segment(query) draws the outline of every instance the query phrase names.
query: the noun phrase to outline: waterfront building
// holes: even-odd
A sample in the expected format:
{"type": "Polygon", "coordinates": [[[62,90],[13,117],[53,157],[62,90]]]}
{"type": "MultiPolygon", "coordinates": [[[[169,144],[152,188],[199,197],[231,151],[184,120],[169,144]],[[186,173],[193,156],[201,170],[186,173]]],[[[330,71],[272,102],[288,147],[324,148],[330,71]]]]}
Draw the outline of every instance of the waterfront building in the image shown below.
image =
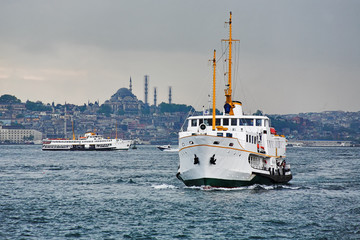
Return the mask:
{"type": "Polygon", "coordinates": [[[42,140],[42,133],[39,131],[32,129],[15,129],[3,126],[0,126],[0,143],[14,143],[18,144],[32,142],[30,143],[35,143],[40,144],[42,140]]]}

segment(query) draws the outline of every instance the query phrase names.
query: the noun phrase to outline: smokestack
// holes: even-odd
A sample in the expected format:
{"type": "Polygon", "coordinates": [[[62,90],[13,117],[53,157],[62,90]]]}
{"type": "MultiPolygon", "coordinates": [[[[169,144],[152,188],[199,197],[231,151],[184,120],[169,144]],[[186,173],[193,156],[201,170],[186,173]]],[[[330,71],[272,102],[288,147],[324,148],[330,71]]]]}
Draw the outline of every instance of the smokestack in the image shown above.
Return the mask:
{"type": "Polygon", "coordinates": [[[144,98],[145,105],[148,105],[148,80],[149,76],[147,75],[145,75],[145,100],[144,98]]]}
{"type": "Polygon", "coordinates": [[[158,88],[154,87],[154,105],[156,108],[157,104],[157,89],[158,88]]]}
{"type": "Polygon", "coordinates": [[[169,104],[172,104],[172,88],[173,87],[169,86],[169,104]]]}

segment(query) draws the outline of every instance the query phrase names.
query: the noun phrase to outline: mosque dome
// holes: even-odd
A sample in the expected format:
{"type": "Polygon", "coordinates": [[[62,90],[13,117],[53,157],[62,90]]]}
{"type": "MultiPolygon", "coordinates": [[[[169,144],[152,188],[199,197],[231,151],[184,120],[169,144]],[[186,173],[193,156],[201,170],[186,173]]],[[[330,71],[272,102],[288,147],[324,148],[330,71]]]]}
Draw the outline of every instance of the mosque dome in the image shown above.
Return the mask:
{"type": "Polygon", "coordinates": [[[124,99],[126,97],[136,98],[136,97],[129,89],[125,88],[120,88],[115,94],[111,96],[111,100],[115,100],[124,99]]]}

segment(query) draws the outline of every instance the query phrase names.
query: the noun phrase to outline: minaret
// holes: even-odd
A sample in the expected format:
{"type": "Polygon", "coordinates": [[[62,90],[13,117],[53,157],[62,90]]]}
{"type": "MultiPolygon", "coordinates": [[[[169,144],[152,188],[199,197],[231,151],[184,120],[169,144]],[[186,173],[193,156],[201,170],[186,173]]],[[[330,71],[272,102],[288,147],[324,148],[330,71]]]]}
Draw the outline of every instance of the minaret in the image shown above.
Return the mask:
{"type": "Polygon", "coordinates": [[[132,80],[130,75],[130,80],[129,89],[131,93],[132,91],[132,80]]]}
{"type": "Polygon", "coordinates": [[[66,117],[66,103],[65,101],[64,115],[64,137],[65,139],[67,137],[67,133],[66,128],[67,130],[66,117]]]}
{"type": "Polygon", "coordinates": [[[157,105],[157,89],[158,88],[154,87],[154,107],[158,106],[157,105]]]}
{"type": "Polygon", "coordinates": [[[145,105],[148,105],[148,80],[149,76],[147,75],[145,75],[145,100],[144,98],[145,105]]]}
{"type": "Polygon", "coordinates": [[[169,86],[169,104],[172,104],[172,88],[173,87],[169,86]]]}

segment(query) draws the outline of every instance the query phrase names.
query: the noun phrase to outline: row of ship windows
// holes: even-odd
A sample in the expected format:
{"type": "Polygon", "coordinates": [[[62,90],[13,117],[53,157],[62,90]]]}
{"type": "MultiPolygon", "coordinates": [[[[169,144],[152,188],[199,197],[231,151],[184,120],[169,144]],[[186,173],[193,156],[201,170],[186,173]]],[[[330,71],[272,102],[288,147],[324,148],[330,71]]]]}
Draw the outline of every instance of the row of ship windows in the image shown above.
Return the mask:
{"type": "MultiPolygon", "coordinates": [[[[215,121],[215,125],[218,126],[263,126],[263,121],[264,119],[256,119],[238,118],[216,118],[215,121]]],[[[191,122],[191,127],[195,127],[204,123],[205,125],[212,126],[212,118],[208,118],[206,119],[192,119],[191,122]]],[[[265,121],[265,126],[269,126],[268,121],[266,118],[265,121]]]]}
{"type": "Polygon", "coordinates": [[[18,134],[14,133],[16,134],[13,133],[11,134],[0,134],[0,136],[28,136],[32,135],[28,133],[22,134],[18,134]]]}
{"type": "Polygon", "coordinates": [[[66,149],[70,146],[56,145],[44,145],[43,148],[55,148],[66,149]]]}
{"type": "MultiPolygon", "coordinates": [[[[260,143],[261,139],[261,135],[259,141],[258,138],[256,136],[248,135],[247,133],[246,138],[246,142],[249,143],[255,144],[260,143]]],[[[268,140],[268,146],[271,148],[280,148],[284,147],[284,144],[282,142],[276,141],[272,141],[268,140]]]]}
{"type": "Polygon", "coordinates": [[[30,137],[28,136],[0,136],[0,139],[24,139],[24,137],[30,137]]]}
{"type": "Polygon", "coordinates": [[[268,140],[268,146],[271,148],[285,148],[286,144],[287,143],[276,141],[272,141],[268,140]]]}
{"type": "Polygon", "coordinates": [[[257,137],[255,136],[250,135],[246,134],[246,142],[254,144],[257,144],[257,137]]]}
{"type": "Polygon", "coordinates": [[[32,130],[26,130],[22,131],[0,131],[0,134],[29,134],[33,133],[32,130]]]}
{"type": "Polygon", "coordinates": [[[99,144],[95,146],[99,147],[108,147],[112,145],[110,144],[99,144]]]}
{"type": "MultiPolygon", "coordinates": [[[[80,143],[78,142],[82,140],[65,141],[62,140],[58,141],[52,141],[55,143],[80,143]]],[[[86,141],[86,143],[101,142],[111,142],[111,140],[99,140],[95,141],[86,141]]],[[[84,141],[83,143],[85,144],[84,141]]]]}

